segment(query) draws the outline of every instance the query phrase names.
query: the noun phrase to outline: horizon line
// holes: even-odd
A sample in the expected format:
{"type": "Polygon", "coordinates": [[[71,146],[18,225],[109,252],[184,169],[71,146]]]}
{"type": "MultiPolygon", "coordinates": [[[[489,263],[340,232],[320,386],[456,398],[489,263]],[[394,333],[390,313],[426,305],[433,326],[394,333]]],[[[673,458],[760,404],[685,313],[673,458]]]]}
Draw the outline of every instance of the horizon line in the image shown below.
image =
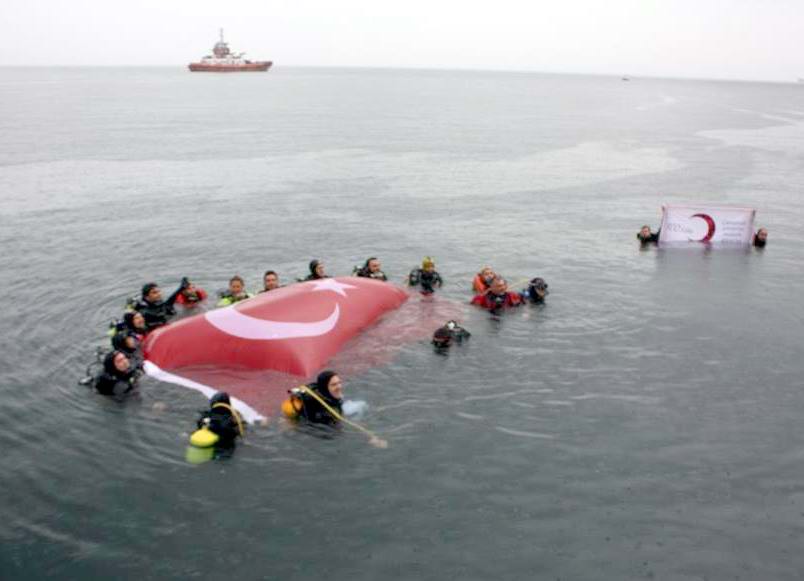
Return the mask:
{"type": "MultiPolygon", "coordinates": [[[[518,74],[569,76],[611,77],[629,81],[638,79],[655,80],[669,80],[723,82],[784,84],[796,85],[804,82],[804,77],[791,77],[790,80],[741,78],[733,77],[684,77],[642,74],[563,71],[550,71],[530,69],[492,69],[463,67],[391,66],[369,65],[323,65],[293,64],[291,65],[282,65],[278,68],[337,69],[400,71],[440,72],[518,74]]],[[[0,69],[70,69],[85,68],[106,69],[129,68],[175,69],[182,69],[186,70],[187,64],[0,64],[0,69]]],[[[273,72],[277,67],[275,62],[272,67],[273,72]]]]}

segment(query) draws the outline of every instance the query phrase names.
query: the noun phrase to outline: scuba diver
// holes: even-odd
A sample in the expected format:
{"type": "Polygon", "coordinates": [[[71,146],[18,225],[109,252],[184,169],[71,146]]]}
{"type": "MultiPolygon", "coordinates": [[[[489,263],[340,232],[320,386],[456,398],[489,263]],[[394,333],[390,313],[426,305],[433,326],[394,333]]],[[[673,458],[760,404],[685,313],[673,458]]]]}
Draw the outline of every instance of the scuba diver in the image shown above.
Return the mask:
{"type": "Polygon", "coordinates": [[[523,300],[531,301],[531,303],[538,304],[544,303],[545,297],[549,294],[548,287],[549,286],[543,278],[537,277],[530,280],[527,288],[523,290],[520,294],[523,300]]]}
{"type": "Polygon", "coordinates": [[[381,264],[378,258],[374,257],[369,257],[362,268],[355,267],[353,274],[358,277],[370,278],[383,281],[388,281],[387,277],[381,269],[381,264]]]}
{"type": "Polygon", "coordinates": [[[210,432],[218,438],[210,438],[208,434],[202,434],[194,433],[191,438],[191,443],[200,447],[209,447],[214,445],[224,447],[232,447],[238,437],[244,437],[244,423],[240,415],[231,404],[229,395],[225,392],[217,392],[209,400],[209,409],[202,411],[197,423],[198,430],[202,432],[210,432]],[[205,436],[205,445],[200,445],[205,436]]]}
{"type": "Polygon", "coordinates": [[[421,294],[434,294],[436,286],[443,287],[443,280],[440,275],[435,269],[434,261],[428,256],[423,259],[421,268],[416,268],[409,273],[408,282],[409,286],[421,286],[421,294]]]}
{"type": "Polygon", "coordinates": [[[148,333],[148,329],[144,317],[141,312],[131,311],[124,314],[122,321],[113,321],[110,325],[109,333],[112,337],[119,333],[126,333],[134,335],[138,341],[142,341],[148,333]]]}
{"type": "Polygon", "coordinates": [[[766,244],[768,235],[768,230],[764,227],[758,229],[753,238],[753,246],[759,248],[764,248],[766,244]]]}
{"type": "Polygon", "coordinates": [[[280,288],[278,275],[274,270],[269,270],[264,273],[263,282],[264,286],[262,290],[259,291],[259,293],[263,293],[280,288]]]}
{"type": "Polygon", "coordinates": [[[146,284],[142,287],[142,299],[135,305],[135,310],[139,312],[143,315],[146,325],[148,331],[155,329],[166,324],[176,313],[174,305],[180,293],[190,285],[189,281],[186,277],[182,277],[180,287],[170,295],[167,300],[163,301],[161,290],[156,283],[151,282],[146,284]]]}
{"type": "Polygon", "coordinates": [[[131,367],[137,370],[141,370],[144,360],[140,346],[140,342],[136,334],[125,331],[121,331],[114,335],[111,340],[113,349],[123,353],[129,358],[131,367]]]}
{"type": "Polygon", "coordinates": [[[450,320],[443,326],[437,329],[434,334],[432,340],[432,344],[438,349],[446,349],[450,347],[453,342],[460,344],[465,340],[471,337],[471,333],[464,328],[458,325],[457,321],[450,320]]]}
{"type": "Polygon", "coordinates": [[[303,281],[317,280],[327,278],[329,278],[329,276],[325,274],[324,268],[324,264],[320,261],[316,259],[311,261],[309,265],[309,269],[310,273],[303,281]]]}
{"type": "Polygon", "coordinates": [[[302,419],[313,424],[321,424],[331,426],[338,426],[342,418],[343,388],[341,378],[333,371],[327,370],[321,372],[314,383],[290,390],[291,397],[283,405],[283,411],[290,419],[302,419]]]}
{"type": "Polygon", "coordinates": [[[132,391],[136,387],[139,376],[139,371],[132,365],[130,360],[126,354],[122,351],[114,350],[106,355],[103,361],[103,369],[95,378],[93,383],[96,390],[103,395],[122,397],[132,391]]]}
{"type": "Polygon", "coordinates": [[[517,293],[509,291],[506,281],[499,276],[492,281],[488,291],[484,294],[478,294],[472,299],[471,304],[495,311],[501,308],[514,307],[522,305],[523,303],[522,297],[517,293]]]}
{"type": "Polygon", "coordinates": [[[636,236],[642,245],[645,245],[653,243],[658,243],[660,235],[661,229],[660,229],[655,233],[652,232],[649,225],[643,225],[640,231],[636,236]]]}
{"type": "Polygon", "coordinates": [[[230,279],[228,289],[225,291],[219,292],[220,299],[217,304],[218,307],[222,307],[229,306],[246,299],[252,298],[252,294],[245,291],[245,284],[243,278],[238,275],[235,275],[230,279]]]}
{"type": "Polygon", "coordinates": [[[320,373],[314,383],[289,390],[290,397],[282,403],[281,409],[284,415],[291,420],[304,420],[308,423],[320,426],[339,427],[343,423],[361,432],[369,437],[369,444],[378,448],[388,448],[388,442],[369,430],[344,416],[343,384],[340,378],[335,371],[327,370],[320,373]]]}
{"type": "Polygon", "coordinates": [[[199,287],[197,287],[191,282],[187,280],[187,286],[184,286],[176,299],[176,303],[181,305],[187,309],[191,309],[196,307],[202,302],[207,299],[207,294],[205,290],[199,287]]]}
{"type": "Polygon", "coordinates": [[[472,285],[473,289],[476,294],[485,294],[489,289],[492,282],[497,276],[493,269],[489,266],[484,266],[474,277],[472,285]]]}

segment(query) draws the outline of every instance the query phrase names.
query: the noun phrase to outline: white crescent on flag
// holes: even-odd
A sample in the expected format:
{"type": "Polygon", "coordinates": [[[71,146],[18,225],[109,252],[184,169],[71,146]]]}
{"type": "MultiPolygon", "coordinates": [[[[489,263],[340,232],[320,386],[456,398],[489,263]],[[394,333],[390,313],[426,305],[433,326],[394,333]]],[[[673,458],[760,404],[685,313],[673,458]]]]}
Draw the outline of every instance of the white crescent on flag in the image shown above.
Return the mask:
{"type": "Polygon", "coordinates": [[[206,320],[216,328],[227,334],[244,339],[265,341],[320,336],[330,332],[337,324],[340,314],[339,307],[336,303],[332,314],[323,320],[314,322],[282,322],[256,318],[241,313],[233,306],[205,313],[206,320]]]}

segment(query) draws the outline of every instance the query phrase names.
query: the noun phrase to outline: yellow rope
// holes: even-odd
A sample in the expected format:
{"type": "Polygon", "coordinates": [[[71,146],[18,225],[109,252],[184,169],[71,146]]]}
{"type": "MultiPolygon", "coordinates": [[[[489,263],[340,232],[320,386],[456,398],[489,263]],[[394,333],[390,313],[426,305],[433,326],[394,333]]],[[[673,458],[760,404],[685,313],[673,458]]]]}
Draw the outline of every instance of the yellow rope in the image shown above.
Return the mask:
{"type": "Polygon", "coordinates": [[[211,406],[211,410],[217,407],[222,407],[229,410],[235,419],[237,423],[239,432],[241,437],[244,437],[244,429],[242,421],[238,412],[230,405],[226,403],[220,402],[211,406]]]}
{"type": "Polygon", "coordinates": [[[315,392],[305,385],[302,385],[298,388],[303,392],[310,395],[328,411],[332,416],[341,421],[368,435],[372,444],[378,447],[387,447],[387,442],[379,437],[371,431],[360,425],[347,419],[329,405],[315,392]]]}

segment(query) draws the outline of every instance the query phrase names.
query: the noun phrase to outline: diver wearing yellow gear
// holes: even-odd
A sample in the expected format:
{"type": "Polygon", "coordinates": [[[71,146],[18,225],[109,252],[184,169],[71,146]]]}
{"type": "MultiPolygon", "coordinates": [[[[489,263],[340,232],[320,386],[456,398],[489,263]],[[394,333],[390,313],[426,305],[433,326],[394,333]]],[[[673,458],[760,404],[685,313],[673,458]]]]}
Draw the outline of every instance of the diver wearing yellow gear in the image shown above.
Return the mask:
{"type": "Polygon", "coordinates": [[[210,409],[203,411],[197,422],[198,430],[191,435],[191,443],[197,447],[207,447],[215,445],[226,447],[233,446],[237,438],[244,436],[244,424],[239,414],[231,405],[229,395],[225,392],[217,392],[210,400],[210,409]]]}

